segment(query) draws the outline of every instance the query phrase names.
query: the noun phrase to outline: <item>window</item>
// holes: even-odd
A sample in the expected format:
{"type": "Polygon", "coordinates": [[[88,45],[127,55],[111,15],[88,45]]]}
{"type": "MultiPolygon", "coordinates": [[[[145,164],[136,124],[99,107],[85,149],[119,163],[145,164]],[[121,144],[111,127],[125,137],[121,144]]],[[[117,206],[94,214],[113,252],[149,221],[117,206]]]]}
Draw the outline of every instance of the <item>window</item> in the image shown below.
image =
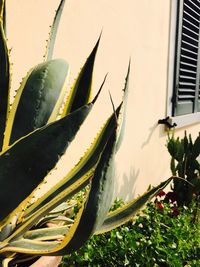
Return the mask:
{"type": "MultiPolygon", "coordinates": [[[[173,94],[171,99],[172,103],[172,116],[174,117],[189,114],[198,114],[200,111],[200,0],[179,0],[177,9],[177,26],[176,31],[175,64],[174,71],[173,94]]],[[[199,115],[198,118],[199,121],[199,115]]]]}

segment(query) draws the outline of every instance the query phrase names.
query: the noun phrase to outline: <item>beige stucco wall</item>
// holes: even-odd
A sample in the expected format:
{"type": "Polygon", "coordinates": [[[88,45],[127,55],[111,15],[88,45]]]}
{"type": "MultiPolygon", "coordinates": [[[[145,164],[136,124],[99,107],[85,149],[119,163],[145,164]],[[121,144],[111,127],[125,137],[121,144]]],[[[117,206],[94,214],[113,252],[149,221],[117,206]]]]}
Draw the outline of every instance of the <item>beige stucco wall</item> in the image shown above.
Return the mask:
{"type": "MultiPolygon", "coordinates": [[[[130,79],[127,124],[124,141],[117,157],[117,172],[116,193],[122,196],[132,197],[132,193],[138,194],[145,190],[149,184],[156,184],[160,181],[170,176],[169,163],[169,156],[166,149],[166,133],[163,126],[157,125],[157,120],[165,117],[167,108],[168,74],[169,39],[170,27],[170,0],[161,1],[157,0],[103,0],[99,1],[91,0],[67,0],[58,34],[54,57],[61,57],[66,59],[71,67],[71,83],[77,74],[96,41],[103,28],[103,32],[96,62],[94,76],[94,93],[97,91],[106,73],[109,73],[105,87],[96,107],[93,111],[78,137],[82,136],[81,143],[74,143],[70,149],[73,153],[72,157],[66,157],[61,164],[61,172],[55,177],[61,177],[79,158],[93,137],[112,110],[108,94],[109,89],[116,105],[121,101],[123,85],[129,59],[131,56],[131,75],[130,79]]],[[[54,12],[59,0],[8,0],[8,34],[9,44],[12,48],[13,73],[13,89],[17,88],[20,79],[30,67],[42,61],[45,43],[54,12]]],[[[196,135],[200,124],[187,127],[187,131],[196,135]]],[[[182,135],[186,128],[177,130],[177,135],[182,135]]]]}

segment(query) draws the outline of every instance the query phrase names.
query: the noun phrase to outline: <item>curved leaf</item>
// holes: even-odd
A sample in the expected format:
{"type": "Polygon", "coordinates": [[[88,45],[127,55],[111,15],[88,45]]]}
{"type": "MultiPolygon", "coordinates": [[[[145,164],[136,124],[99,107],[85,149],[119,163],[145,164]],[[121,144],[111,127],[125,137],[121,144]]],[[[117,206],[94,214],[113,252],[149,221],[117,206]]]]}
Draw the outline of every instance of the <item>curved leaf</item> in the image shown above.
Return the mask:
{"type": "Polygon", "coordinates": [[[9,267],[9,263],[14,259],[11,257],[7,257],[9,258],[5,258],[2,262],[2,267],[9,267]]]}
{"type": "Polygon", "coordinates": [[[61,222],[66,224],[64,225],[68,225],[68,226],[73,224],[74,220],[71,219],[65,216],[59,215],[48,215],[46,216],[39,221],[40,222],[36,224],[37,229],[38,228],[43,227],[48,223],[53,223],[57,222],[55,223],[61,222]]]}
{"type": "MultiPolygon", "coordinates": [[[[64,201],[65,201],[85,187],[89,182],[94,173],[94,168],[110,136],[114,130],[116,125],[115,114],[113,114],[107,121],[107,122],[91,146],[75,167],[68,173],[64,179],[63,179],[33,204],[25,211],[22,217],[22,221],[19,225],[17,230],[7,240],[7,241],[15,239],[22,235],[27,230],[31,228],[41,218],[64,201]]],[[[121,104],[117,110],[117,115],[121,107],[121,104]]]]}
{"type": "Polygon", "coordinates": [[[3,18],[3,14],[4,10],[3,12],[4,8],[4,3],[5,1],[4,0],[0,0],[0,17],[1,21],[3,18]]]}
{"type": "Polygon", "coordinates": [[[37,221],[54,208],[64,201],[78,192],[88,184],[90,178],[93,174],[93,170],[96,163],[104,147],[113,131],[116,129],[116,116],[118,116],[121,108],[121,104],[107,122],[94,142],[86,153],[81,159],[79,163],[72,169],[67,176],[51,189],[42,197],[27,209],[24,214],[22,218],[22,223],[19,225],[18,230],[13,233],[7,240],[7,241],[15,239],[22,235],[27,230],[31,228],[37,221]]]}
{"type": "MultiPolygon", "coordinates": [[[[116,122],[114,113],[107,121],[107,122],[91,146],[75,167],[69,172],[67,176],[63,179],[51,189],[43,196],[40,198],[25,211],[22,217],[22,223],[18,227],[17,231],[16,231],[8,238],[7,242],[10,240],[15,239],[22,235],[27,230],[31,228],[41,218],[64,201],[65,201],[78,192],[86,186],[93,175],[95,166],[97,161],[111,134],[115,128],[116,122]]],[[[117,115],[121,107],[121,104],[117,110],[117,115]]]]}
{"type": "MultiPolygon", "coordinates": [[[[30,216],[41,207],[50,202],[53,198],[66,189],[74,183],[78,181],[83,181],[86,179],[83,177],[87,176],[87,180],[91,176],[93,172],[93,168],[94,168],[101,154],[103,149],[115,127],[115,115],[113,114],[107,121],[103,128],[101,130],[97,137],[92,144],[85,154],[70,172],[60,181],[51,189],[41,197],[38,201],[28,208],[25,212],[25,217],[30,216]]],[[[121,107],[121,104],[117,110],[117,115],[121,107]]]]}
{"type": "Polygon", "coordinates": [[[71,89],[70,93],[67,99],[63,112],[62,116],[65,116],[70,113],[81,107],[83,105],[87,104],[90,100],[91,91],[92,85],[92,81],[93,69],[96,55],[100,40],[101,35],[92,51],[81,70],[74,84],[71,89]]]}
{"type": "Polygon", "coordinates": [[[0,20],[2,21],[3,25],[3,27],[5,35],[6,35],[6,0],[0,0],[0,20]]]}
{"type": "Polygon", "coordinates": [[[78,181],[73,184],[56,196],[48,203],[44,206],[42,207],[29,218],[29,217],[20,224],[19,225],[17,229],[8,237],[4,240],[4,243],[8,243],[13,240],[13,241],[18,239],[19,237],[23,236],[24,233],[37,223],[40,218],[41,218],[54,208],[61,203],[74,195],[82,189],[88,184],[88,178],[89,177],[85,176],[80,180],[82,181],[78,181]]]}
{"type": "Polygon", "coordinates": [[[52,240],[61,239],[66,235],[69,229],[69,226],[55,226],[57,227],[53,227],[49,228],[49,227],[33,230],[29,231],[28,230],[24,236],[24,239],[26,239],[42,241],[52,240]]]}
{"type": "Polygon", "coordinates": [[[61,107],[66,87],[67,77],[68,79],[69,66],[64,60],[58,59],[56,60],[52,60],[38,65],[34,68],[30,70],[26,77],[23,81],[18,91],[13,104],[11,111],[9,115],[5,133],[4,148],[5,150],[12,143],[36,129],[44,126],[47,122],[51,122],[55,120],[61,107]]]}
{"type": "Polygon", "coordinates": [[[120,112],[118,122],[119,120],[119,129],[117,135],[116,147],[116,151],[118,151],[121,145],[123,138],[125,129],[126,119],[128,96],[129,77],[130,73],[130,67],[131,61],[129,61],[128,69],[127,74],[125,80],[125,85],[123,91],[124,91],[123,100],[122,108],[121,109],[122,111],[120,112]]]}
{"type": "Polygon", "coordinates": [[[72,113],[70,115],[36,131],[26,137],[21,139],[12,146],[0,156],[0,186],[1,190],[0,195],[0,206],[4,207],[0,212],[0,220],[4,219],[7,215],[19,205],[35,188],[40,183],[50,170],[54,167],[58,160],[63,154],[71,141],[72,141],[84,120],[92,108],[93,104],[91,103],[72,113]]]}
{"type": "Polygon", "coordinates": [[[65,2],[65,0],[61,0],[55,15],[53,23],[51,27],[51,30],[49,34],[49,39],[47,40],[47,44],[45,56],[44,57],[46,61],[51,60],[52,58],[55,42],[58,28],[60,21],[60,20],[64,6],[65,2]]]}
{"type": "MultiPolygon", "coordinates": [[[[114,167],[113,162],[115,151],[116,131],[114,133],[108,142],[103,152],[96,169],[93,178],[91,182],[91,187],[88,198],[77,226],[72,238],[68,242],[65,246],[65,240],[63,241],[62,248],[58,248],[58,254],[61,255],[74,251],[80,248],[88,239],[102,224],[111,206],[112,199],[113,195],[114,184],[114,167]]],[[[78,217],[75,221],[79,219],[78,217]]]]}
{"type": "Polygon", "coordinates": [[[19,253],[35,254],[40,255],[47,253],[48,253],[48,251],[55,249],[55,247],[59,246],[61,242],[62,241],[40,241],[22,238],[21,239],[11,242],[10,244],[1,249],[0,250],[1,253],[8,252],[13,252],[17,251],[19,253]]]}
{"type": "Polygon", "coordinates": [[[0,242],[7,238],[12,232],[13,231],[13,227],[11,223],[7,224],[1,229],[0,234],[0,242]]]}
{"type": "Polygon", "coordinates": [[[104,222],[99,228],[96,232],[95,234],[101,234],[109,231],[125,223],[130,220],[133,216],[137,214],[139,210],[143,208],[145,204],[149,201],[159,192],[164,188],[172,181],[173,177],[171,177],[156,187],[153,188],[145,193],[141,196],[125,205],[121,208],[117,209],[116,211],[110,212],[108,216],[104,222]]]}
{"type": "Polygon", "coordinates": [[[113,181],[113,167],[112,160],[113,162],[114,151],[116,136],[116,132],[114,131],[103,152],[99,161],[93,177],[91,181],[91,187],[87,199],[78,213],[77,217],[74,223],[66,236],[60,244],[56,244],[51,243],[49,247],[45,246],[46,242],[32,242],[31,240],[21,239],[7,243],[9,239],[2,243],[2,247],[4,245],[0,251],[2,253],[10,251],[26,253],[30,254],[51,255],[63,255],[77,249],[95,232],[96,228],[102,224],[105,217],[110,207],[112,199],[113,181]]]}
{"type": "Polygon", "coordinates": [[[1,19],[0,20],[0,151],[2,150],[4,134],[5,129],[6,125],[6,122],[9,110],[9,103],[10,83],[10,67],[9,54],[7,46],[6,39],[3,28],[3,23],[1,19]]]}

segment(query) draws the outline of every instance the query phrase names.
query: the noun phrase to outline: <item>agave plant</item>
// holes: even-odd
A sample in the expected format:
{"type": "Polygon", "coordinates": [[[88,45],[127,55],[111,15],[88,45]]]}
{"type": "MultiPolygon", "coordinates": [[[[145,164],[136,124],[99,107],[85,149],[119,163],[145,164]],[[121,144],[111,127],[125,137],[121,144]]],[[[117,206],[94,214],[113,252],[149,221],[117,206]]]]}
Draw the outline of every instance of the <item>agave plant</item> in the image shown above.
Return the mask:
{"type": "Polygon", "coordinates": [[[10,57],[5,35],[4,1],[0,1],[0,137],[0,208],[0,256],[1,266],[21,266],[22,262],[41,256],[61,256],[80,248],[91,235],[105,232],[126,222],[160,190],[170,182],[171,178],[146,192],[140,197],[114,212],[108,212],[112,204],[114,176],[114,157],[120,146],[124,124],[124,120],[127,98],[130,64],[128,70],[125,82],[123,100],[115,110],[113,103],[113,112],[101,129],[86,152],[75,166],[58,182],[38,198],[34,198],[36,192],[44,181],[49,172],[53,169],[63,154],[67,153],[67,148],[75,137],[80,127],[93,107],[104,84],[104,80],[96,96],[91,100],[92,75],[95,58],[100,38],[86,61],[72,87],[66,101],[65,97],[69,67],[65,60],[59,59],[52,59],[52,54],[59,22],[65,1],[61,0],[60,4],[56,12],[49,37],[44,62],[32,68],[23,80],[11,106],[10,101],[11,74],[10,65],[10,57]],[[87,188],[85,197],[74,221],[69,219],[66,212],[70,207],[70,199],[83,188],[87,188]],[[54,222],[53,227],[49,227],[49,222],[54,222]]]}

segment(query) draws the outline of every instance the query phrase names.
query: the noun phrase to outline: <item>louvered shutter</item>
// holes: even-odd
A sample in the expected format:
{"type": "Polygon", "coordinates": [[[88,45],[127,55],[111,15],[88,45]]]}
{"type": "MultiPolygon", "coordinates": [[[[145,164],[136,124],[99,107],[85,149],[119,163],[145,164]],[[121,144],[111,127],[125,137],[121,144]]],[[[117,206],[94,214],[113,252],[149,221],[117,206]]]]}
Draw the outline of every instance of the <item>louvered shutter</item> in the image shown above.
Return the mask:
{"type": "Polygon", "coordinates": [[[176,67],[174,95],[172,100],[173,102],[173,115],[175,116],[187,114],[196,112],[200,111],[200,104],[199,77],[200,67],[199,69],[200,59],[199,39],[200,33],[200,0],[178,0],[179,13],[178,15],[177,36],[176,67]]]}

